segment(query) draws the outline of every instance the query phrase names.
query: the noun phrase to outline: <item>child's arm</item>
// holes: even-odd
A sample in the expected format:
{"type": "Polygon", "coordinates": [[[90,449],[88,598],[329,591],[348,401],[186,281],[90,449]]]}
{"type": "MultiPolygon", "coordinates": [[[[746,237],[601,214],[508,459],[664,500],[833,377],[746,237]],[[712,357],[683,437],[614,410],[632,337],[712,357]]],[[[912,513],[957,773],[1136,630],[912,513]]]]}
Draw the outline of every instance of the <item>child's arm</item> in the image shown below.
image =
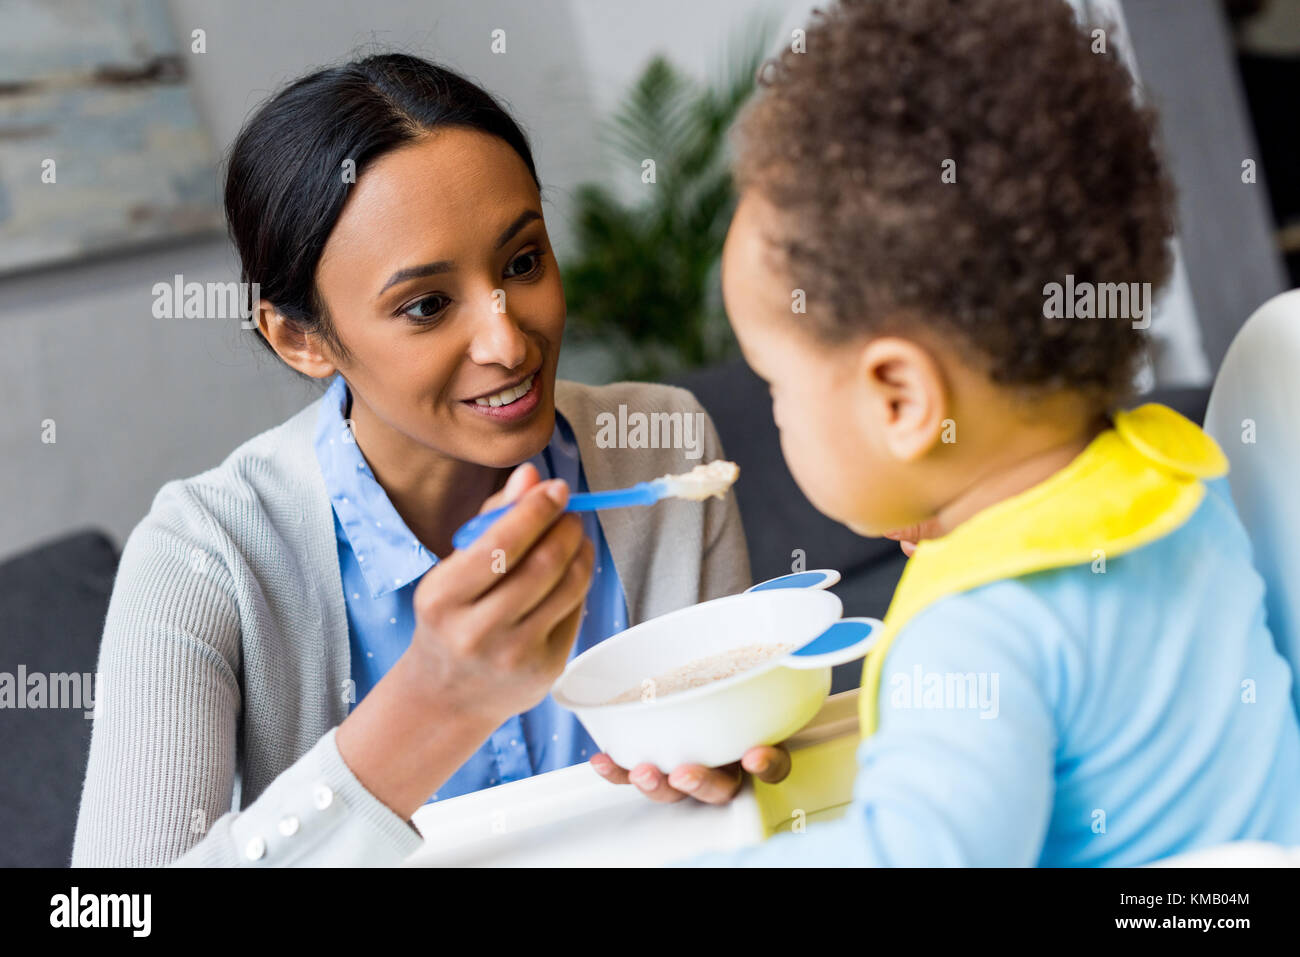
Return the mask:
{"type": "Polygon", "coordinates": [[[689,863],[705,866],[859,865],[866,866],[1033,866],[1039,859],[1052,809],[1057,725],[1054,703],[1062,693],[1061,659],[1049,650],[1062,647],[1057,618],[1021,584],[1006,581],[937,603],[910,622],[892,646],[881,677],[879,731],[860,745],[853,803],[846,818],[796,834],[781,834],[759,846],[732,854],[705,856],[689,863]]]}

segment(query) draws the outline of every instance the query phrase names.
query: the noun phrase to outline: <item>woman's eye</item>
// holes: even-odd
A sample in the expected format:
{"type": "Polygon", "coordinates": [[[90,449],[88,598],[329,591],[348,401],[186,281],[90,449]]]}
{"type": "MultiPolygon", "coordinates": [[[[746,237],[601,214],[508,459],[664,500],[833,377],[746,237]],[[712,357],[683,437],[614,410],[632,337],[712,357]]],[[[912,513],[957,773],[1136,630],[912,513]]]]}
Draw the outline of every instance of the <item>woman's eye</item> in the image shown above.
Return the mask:
{"type": "Polygon", "coordinates": [[[541,264],[541,254],[535,250],[517,256],[508,266],[506,272],[506,278],[525,278],[539,271],[541,264]]]}
{"type": "Polygon", "coordinates": [[[446,297],[441,295],[430,295],[417,301],[403,311],[403,315],[407,316],[417,321],[426,321],[434,318],[446,308],[448,301],[446,297]]]}

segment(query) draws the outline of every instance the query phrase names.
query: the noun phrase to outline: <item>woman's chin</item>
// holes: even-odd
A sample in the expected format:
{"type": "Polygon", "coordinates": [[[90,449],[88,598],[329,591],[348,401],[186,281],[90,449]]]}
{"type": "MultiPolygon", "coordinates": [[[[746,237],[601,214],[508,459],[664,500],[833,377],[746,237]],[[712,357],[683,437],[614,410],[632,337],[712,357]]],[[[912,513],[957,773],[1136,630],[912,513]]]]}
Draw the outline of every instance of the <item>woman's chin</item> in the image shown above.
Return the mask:
{"type": "Polygon", "coordinates": [[[525,423],[519,423],[510,428],[494,425],[489,433],[473,440],[465,458],[479,464],[495,468],[512,468],[529,460],[542,452],[548,445],[554,432],[555,414],[554,406],[547,402],[535,410],[525,423]]]}

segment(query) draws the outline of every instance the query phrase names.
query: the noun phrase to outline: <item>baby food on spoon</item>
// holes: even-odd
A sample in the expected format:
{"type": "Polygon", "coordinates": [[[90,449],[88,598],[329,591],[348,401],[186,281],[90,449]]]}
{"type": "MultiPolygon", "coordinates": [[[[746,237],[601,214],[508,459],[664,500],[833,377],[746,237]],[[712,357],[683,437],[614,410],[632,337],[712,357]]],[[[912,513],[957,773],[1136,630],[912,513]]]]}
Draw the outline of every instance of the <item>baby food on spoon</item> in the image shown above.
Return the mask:
{"type": "Polygon", "coordinates": [[[669,496],[698,501],[702,501],[710,497],[722,498],[737,479],[740,470],[735,463],[724,460],[716,460],[704,465],[696,466],[691,472],[673,475],[666,475],[657,481],[665,484],[669,496]]]}

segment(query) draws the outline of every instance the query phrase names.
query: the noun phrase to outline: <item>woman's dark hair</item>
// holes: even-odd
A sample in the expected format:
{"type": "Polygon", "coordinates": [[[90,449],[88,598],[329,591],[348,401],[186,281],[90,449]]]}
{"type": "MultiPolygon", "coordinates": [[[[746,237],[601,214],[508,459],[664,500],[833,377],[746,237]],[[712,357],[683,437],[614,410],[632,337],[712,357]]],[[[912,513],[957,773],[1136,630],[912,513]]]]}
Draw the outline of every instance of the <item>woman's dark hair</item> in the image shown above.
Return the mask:
{"type": "Polygon", "coordinates": [[[996,383],[1028,391],[1073,389],[1108,407],[1127,397],[1146,339],[1127,319],[1055,319],[1045,316],[1045,285],[1066,282],[1163,284],[1171,269],[1174,190],[1156,146],[1155,114],[1135,101],[1132,79],[1108,41],[1104,53],[1062,0],[845,0],[816,15],[806,34],[806,53],[787,49],[760,72],[760,94],[739,123],[736,178],[775,205],[786,228],[780,244],[791,282],[807,294],[809,326],[829,342],[866,334],[921,332],[958,344],[996,383]]]}
{"type": "Polygon", "coordinates": [[[320,335],[339,356],[347,356],[316,290],[315,274],[320,257],[356,178],[378,157],[433,130],[448,127],[472,129],[495,136],[514,148],[541,189],[529,145],[522,130],[490,94],[455,72],[414,56],[391,53],[371,56],[302,76],[262,105],[237,136],[228,159],[224,196],[228,229],[241,261],[241,281],[259,283],[261,296],[302,329],[320,335]],[[352,160],[354,177],[344,176],[346,160],[352,160]]]}

